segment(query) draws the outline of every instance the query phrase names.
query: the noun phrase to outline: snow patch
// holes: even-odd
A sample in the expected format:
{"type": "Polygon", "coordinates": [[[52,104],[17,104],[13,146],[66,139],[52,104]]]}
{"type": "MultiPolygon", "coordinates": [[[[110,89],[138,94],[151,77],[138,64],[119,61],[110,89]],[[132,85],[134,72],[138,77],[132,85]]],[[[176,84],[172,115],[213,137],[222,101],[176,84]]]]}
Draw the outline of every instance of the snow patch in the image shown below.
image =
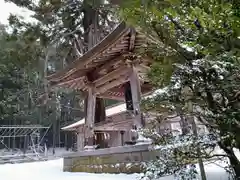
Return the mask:
{"type": "MultiPolygon", "coordinates": [[[[140,176],[139,174],[125,175],[127,174],[110,174],[78,173],[62,172],[63,163],[63,159],[57,159],[59,160],[54,160],[42,162],[25,163],[19,164],[10,164],[0,165],[0,169],[1,179],[6,180],[16,180],[16,177],[26,180],[51,180],[55,179],[60,180],[77,180],[81,179],[92,180],[138,180],[140,176]]],[[[228,180],[228,174],[219,166],[223,166],[221,162],[218,164],[205,164],[205,168],[208,180],[228,180]]],[[[168,177],[163,177],[158,180],[174,180],[174,176],[166,176],[168,177]]],[[[199,170],[198,166],[197,168],[198,172],[199,170]]]]}

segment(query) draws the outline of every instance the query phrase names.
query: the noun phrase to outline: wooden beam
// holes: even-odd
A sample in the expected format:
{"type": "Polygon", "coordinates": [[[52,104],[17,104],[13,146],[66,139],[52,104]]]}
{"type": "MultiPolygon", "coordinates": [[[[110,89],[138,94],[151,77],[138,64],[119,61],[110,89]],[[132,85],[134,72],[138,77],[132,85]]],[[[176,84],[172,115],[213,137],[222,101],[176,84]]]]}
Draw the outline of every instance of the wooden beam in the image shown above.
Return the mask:
{"type": "Polygon", "coordinates": [[[103,130],[107,131],[111,131],[115,130],[113,131],[120,130],[128,130],[132,129],[133,120],[132,122],[131,118],[129,121],[129,119],[125,119],[123,120],[122,120],[118,122],[106,122],[105,124],[97,125],[94,127],[95,132],[97,130],[101,131],[99,130],[105,131],[103,130]]]}
{"type": "MultiPolygon", "coordinates": [[[[125,32],[123,32],[122,36],[121,36],[117,39],[113,43],[108,45],[108,48],[107,48],[102,51],[100,49],[99,53],[99,57],[102,57],[98,59],[98,56],[96,56],[93,58],[89,60],[88,61],[85,65],[84,67],[88,67],[86,68],[92,67],[88,64],[90,64],[94,61],[102,59],[101,60],[102,62],[106,60],[102,60],[105,54],[107,54],[111,52],[115,54],[116,53],[120,53],[122,50],[122,48],[116,48],[116,47],[120,42],[120,44],[123,43],[123,45],[125,40],[126,42],[124,43],[127,43],[128,42],[126,38],[129,38],[124,36],[127,35],[129,33],[130,29],[128,28],[127,27],[125,32]]],[[[110,35],[112,35],[111,33],[110,35]]]]}
{"type": "Polygon", "coordinates": [[[115,130],[131,130],[132,128],[133,122],[129,121],[124,121],[120,122],[118,124],[110,123],[108,123],[100,126],[96,126],[94,130],[104,130],[108,131],[115,130]]]}
{"type": "Polygon", "coordinates": [[[138,74],[138,77],[141,83],[148,82],[149,82],[149,80],[147,76],[147,74],[150,70],[151,68],[143,64],[139,64],[133,63],[132,65],[135,67],[138,74]]]}
{"type": "Polygon", "coordinates": [[[94,74],[102,74],[103,72],[103,71],[107,70],[112,67],[117,65],[123,63],[125,58],[123,55],[119,55],[121,56],[116,56],[118,57],[114,58],[107,63],[104,64],[92,72],[94,74]]]}
{"type": "Polygon", "coordinates": [[[106,84],[95,89],[96,93],[95,91],[96,94],[100,94],[105,92],[110,89],[114,87],[124,83],[128,81],[128,77],[125,77],[128,75],[124,76],[107,84],[106,84]]]}
{"type": "Polygon", "coordinates": [[[118,127],[104,126],[102,127],[95,127],[95,130],[98,131],[130,131],[131,129],[132,128],[126,127],[121,127],[123,126],[118,127]]]}
{"type": "Polygon", "coordinates": [[[98,94],[97,97],[105,99],[109,99],[116,100],[124,102],[125,101],[124,97],[114,96],[109,95],[106,93],[102,93],[104,94],[98,94]]]}
{"type": "Polygon", "coordinates": [[[86,86],[86,82],[80,81],[81,82],[77,82],[75,88],[75,89],[80,90],[82,90],[83,87],[86,86]]]}
{"type": "Polygon", "coordinates": [[[81,76],[83,77],[79,77],[71,80],[61,82],[55,85],[56,86],[60,86],[68,84],[73,83],[77,81],[83,81],[84,82],[86,78],[86,76],[81,76]]]}
{"type": "Polygon", "coordinates": [[[135,116],[135,125],[138,127],[136,128],[140,128],[142,127],[141,118],[140,104],[141,98],[141,90],[140,83],[136,67],[135,68],[133,65],[131,74],[129,78],[131,87],[132,98],[133,104],[133,112],[135,116]]]}
{"type": "Polygon", "coordinates": [[[133,28],[130,28],[130,35],[131,33],[130,37],[129,46],[129,51],[133,51],[135,46],[136,32],[137,31],[133,28]]]}
{"type": "Polygon", "coordinates": [[[106,75],[99,78],[93,82],[94,86],[97,87],[109,82],[110,81],[119,77],[124,74],[128,73],[130,69],[129,68],[128,66],[124,66],[122,67],[117,69],[107,74],[106,75]]]}
{"type": "Polygon", "coordinates": [[[75,88],[77,84],[77,82],[75,81],[70,84],[69,85],[70,90],[71,89],[75,89],[75,88]]]}
{"type": "Polygon", "coordinates": [[[130,37],[126,36],[124,36],[120,38],[118,42],[114,43],[112,47],[111,47],[105,51],[102,51],[100,55],[102,56],[99,58],[97,58],[93,59],[93,62],[100,62],[105,61],[106,57],[112,56],[116,56],[116,53],[118,53],[123,50],[125,49],[127,50],[129,45],[128,45],[130,37]]]}
{"type": "Polygon", "coordinates": [[[137,70],[141,72],[148,73],[146,72],[150,71],[151,68],[143,64],[138,64],[136,67],[137,70]]]}

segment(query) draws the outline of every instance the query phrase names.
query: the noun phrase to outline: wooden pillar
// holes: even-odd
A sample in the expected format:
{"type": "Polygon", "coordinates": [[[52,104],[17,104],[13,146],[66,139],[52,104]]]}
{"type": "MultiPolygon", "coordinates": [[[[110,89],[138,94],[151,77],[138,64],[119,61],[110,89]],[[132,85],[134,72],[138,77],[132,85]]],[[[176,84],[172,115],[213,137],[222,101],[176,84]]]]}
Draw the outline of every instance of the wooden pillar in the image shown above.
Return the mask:
{"type": "Polygon", "coordinates": [[[98,123],[104,121],[105,121],[106,116],[105,109],[105,104],[104,99],[100,98],[96,98],[95,113],[95,119],[94,123],[98,123]]]}
{"type": "MultiPolygon", "coordinates": [[[[105,121],[106,117],[105,108],[105,104],[104,99],[100,98],[96,98],[95,119],[94,123],[98,123],[104,121],[105,121]]],[[[104,133],[97,132],[95,138],[96,136],[96,145],[99,145],[99,148],[105,148],[104,133]]]]}
{"type": "Polygon", "coordinates": [[[84,133],[80,132],[78,132],[77,137],[77,151],[81,151],[84,150],[84,133]]]}
{"type": "Polygon", "coordinates": [[[134,120],[135,120],[135,124],[138,129],[142,127],[142,118],[140,109],[141,93],[141,88],[139,79],[136,68],[133,65],[132,70],[129,80],[130,80],[131,91],[133,107],[133,113],[135,117],[134,120]]]}
{"type": "Polygon", "coordinates": [[[133,102],[132,98],[131,87],[130,82],[126,82],[125,86],[125,90],[124,95],[125,95],[126,109],[129,111],[133,111],[134,110],[133,107],[133,102]]]}
{"type": "Polygon", "coordinates": [[[121,137],[121,144],[123,147],[124,144],[125,139],[124,141],[124,135],[125,131],[120,131],[121,137]]]}
{"type": "Polygon", "coordinates": [[[86,123],[85,121],[86,127],[86,133],[85,135],[87,139],[86,139],[88,147],[89,146],[93,146],[94,144],[94,129],[95,113],[96,97],[93,91],[93,88],[95,87],[89,87],[88,92],[87,102],[86,117],[86,123]]]}
{"type": "MultiPolygon", "coordinates": [[[[104,121],[105,121],[106,117],[105,108],[105,103],[104,99],[100,98],[96,98],[95,113],[95,117],[94,124],[97,123],[104,121]]],[[[96,132],[95,138],[96,136],[95,144],[100,146],[98,147],[100,148],[105,148],[104,133],[102,133],[98,132],[97,134],[96,132]]]]}
{"type": "Polygon", "coordinates": [[[105,140],[104,133],[103,132],[99,132],[97,133],[96,134],[96,145],[99,145],[99,148],[106,148],[105,140]]]}

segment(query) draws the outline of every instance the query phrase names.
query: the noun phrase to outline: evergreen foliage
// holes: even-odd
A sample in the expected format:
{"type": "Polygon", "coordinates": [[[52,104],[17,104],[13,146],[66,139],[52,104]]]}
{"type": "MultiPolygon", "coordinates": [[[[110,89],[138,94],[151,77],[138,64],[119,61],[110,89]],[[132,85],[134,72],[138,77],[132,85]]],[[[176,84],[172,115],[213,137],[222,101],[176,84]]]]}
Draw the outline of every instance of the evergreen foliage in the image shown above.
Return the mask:
{"type": "Polygon", "coordinates": [[[120,9],[120,14],[126,21],[135,26],[141,27],[148,37],[155,40],[158,45],[151,50],[152,54],[157,57],[154,65],[149,73],[153,84],[158,88],[164,88],[164,92],[150,98],[143,103],[146,110],[151,110],[163,114],[161,119],[164,120],[170,115],[177,115],[181,117],[181,123],[194,117],[200,122],[207,126],[209,130],[219,137],[217,145],[223,149],[227,155],[234,170],[236,178],[240,178],[240,163],[233,151],[234,147],[239,149],[238,143],[239,121],[239,89],[240,78],[239,80],[240,30],[239,1],[220,1],[216,0],[186,1],[162,0],[158,1],[150,0],[136,0],[123,3],[120,9]],[[170,48],[171,56],[166,56],[170,53],[165,50],[170,48]],[[170,68],[171,70],[170,76],[163,76],[168,73],[170,68]],[[166,69],[166,61],[169,62],[168,67],[166,69]],[[160,52],[164,54],[162,59],[160,52]]]}

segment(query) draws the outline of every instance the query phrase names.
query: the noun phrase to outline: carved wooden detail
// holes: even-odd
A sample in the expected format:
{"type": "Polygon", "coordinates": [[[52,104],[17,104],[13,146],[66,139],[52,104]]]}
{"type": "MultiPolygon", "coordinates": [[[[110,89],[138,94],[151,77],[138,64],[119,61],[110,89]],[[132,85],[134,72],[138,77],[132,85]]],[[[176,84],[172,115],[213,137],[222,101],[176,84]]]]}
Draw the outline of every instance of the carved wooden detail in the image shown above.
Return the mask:
{"type": "MultiPolygon", "coordinates": [[[[79,90],[85,92],[87,95],[85,126],[84,130],[88,145],[94,144],[94,131],[123,131],[130,130],[133,125],[140,127],[142,126],[141,119],[140,105],[141,95],[147,93],[152,90],[152,86],[149,83],[146,75],[149,70],[149,66],[153,60],[146,55],[143,57],[139,57],[138,50],[143,47],[146,47],[149,42],[147,37],[144,36],[140,31],[135,29],[132,27],[127,27],[125,23],[123,22],[105,38],[98,44],[93,47],[81,57],[70,64],[67,68],[48,77],[51,87],[57,86],[79,90]],[[126,102],[128,113],[123,117],[118,116],[114,117],[117,121],[111,121],[107,118],[105,113],[104,98],[121,100],[126,102]]],[[[98,135],[95,143],[101,141],[103,135],[98,135]]]]}

